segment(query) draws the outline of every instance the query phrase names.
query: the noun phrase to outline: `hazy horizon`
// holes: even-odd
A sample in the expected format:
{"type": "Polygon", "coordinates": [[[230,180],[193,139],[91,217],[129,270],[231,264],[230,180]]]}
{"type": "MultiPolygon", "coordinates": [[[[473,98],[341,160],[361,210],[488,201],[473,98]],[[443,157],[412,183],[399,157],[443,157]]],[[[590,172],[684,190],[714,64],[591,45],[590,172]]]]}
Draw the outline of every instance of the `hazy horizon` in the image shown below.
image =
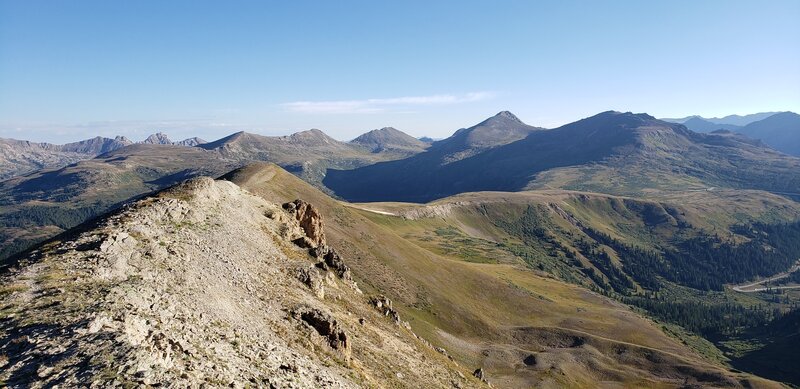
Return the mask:
{"type": "MultiPolygon", "coordinates": [[[[390,125],[383,126],[364,130],[351,137],[345,138],[338,137],[322,128],[311,128],[281,131],[280,130],[266,131],[259,129],[249,129],[245,128],[239,129],[232,128],[230,131],[214,137],[205,137],[191,133],[191,129],[185,130],[174,130],[154,128],[150,129],[146,128],[133,129],[129,131],[116,133],[112,130],[115,126],[110,125],[105,129],[98,127],[98,133],[86,133],[80,132],[73,135],[85,134],[85,136],[77,138],[68,138],[62,141],[53,142],[31,138],[19,138],[0,136],[2,138],[60,144],[80,141],[99,136],[109,138],[120,136],[125,137],[134,142],[139,142],[154,134],[163,133],[172,141],[180,141],[191,138],[197,137],[209,142],[215,141],[239,132],[244,132],[267,136],[288,136],[300,132],[317,129],[337,140],[345,142],[351,141],[356,137],[370,131],[390,127],[394,128],[417,138],[425,137],[440,140],[449,137],[460,129],[474,126],[500,112],[488,113],[484,118],[472,123],[453,128],[451,132],[440,136],[433,136],[426,134],[420,134],[390,125]],[[186,135],[173,136],[173,133],[186,135]]],[[[574,119],[556,126],[547,127],[528,122],[512,112],[516,116],[525,123],[533,126],[551,129],[583,119],[594,115],[594,114],[574,119]]],[[[731,114],[734,115],[745,116],[750,114],[731,114]]],[[[707,119],[710,118],[700,115],[696,115],[707,119]]],[[[629,111],[614,110],[621,112],[631,112],[629,111]]],[[[647,112],[633,112],[648,114],[647,112]]],[[[773,111],[777,113],[786,111],[773,111]]],[[[26,135],[20,131],[22,136],[26,135]]],[[[609,110],[594,113],[601,113],[609,110]]],[[[659,119],[668,119],[659,117],[659,119]]],[[[695,115],[687,115],[686,117],[695,115]]]]}

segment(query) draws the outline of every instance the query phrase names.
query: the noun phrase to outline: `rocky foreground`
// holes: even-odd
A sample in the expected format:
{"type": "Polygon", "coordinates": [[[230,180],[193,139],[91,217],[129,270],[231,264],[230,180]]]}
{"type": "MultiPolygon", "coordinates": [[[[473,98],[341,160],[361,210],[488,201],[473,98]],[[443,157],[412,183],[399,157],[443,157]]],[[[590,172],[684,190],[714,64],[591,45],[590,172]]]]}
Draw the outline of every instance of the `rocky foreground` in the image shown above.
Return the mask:
{"type": "Polygon", "coordinates": [[[93,225],[40,247],[3,274],[0,283],[0,387],[126,387],[149,386],[192,387],[460,387],[486,386],[479,379],[411,332],[385,297],[361,292],[336,249],[326,245],[321,217],[312,205],[299,200],[279,206],[252,195],[229,182],[200,177],[135,203],[93,225]]]}

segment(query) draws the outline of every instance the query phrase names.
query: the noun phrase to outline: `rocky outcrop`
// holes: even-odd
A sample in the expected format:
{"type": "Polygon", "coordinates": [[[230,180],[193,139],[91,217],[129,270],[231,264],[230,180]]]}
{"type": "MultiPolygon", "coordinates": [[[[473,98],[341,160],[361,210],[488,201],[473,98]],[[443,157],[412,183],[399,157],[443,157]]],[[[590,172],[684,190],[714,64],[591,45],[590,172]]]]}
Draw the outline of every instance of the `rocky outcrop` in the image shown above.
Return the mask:
{"type": "MultiPolygon", "coordinates": [[[[289,220],[294,221],[302,232],[299,237],[291,228],[287,228],[287,236],[299,247],[308,249],[309,254],[318,261],[316,267],[324,271],[331,271],[343,280],[350,282],[355,286],[350,268],[344,262],[335,249],[326,245],[322,217],[318,209],[311,204],[300,199],[282,205],[283,209],[289,214],[289,220]]],[[[311,279],[315,277],[309,270],[301,270],[297,278],[317,292],[316,282],[311,279]]],[[[271,213],[270,218],[280,218],[271,213]]]]}
{"type": "Polygon", "coordinates": [[[390,317],[395,324],[410,329],[410,325],[406,322],[401,319],[399,313],[393,308],[391,300],[381,294],[380,296],[372,297],[369,303],[385,316],[390,317]]]}
{"type": "Polygon", "coordinates": [[[283,208],[293,216],[303,231],[307,239],[303,239],[297,244],[303,246],[308,246],[308,248],[323,246],[326,244],[323,228],[322,216],[317,208],[302,200],[299,199],[283,204],[283,208]]]}
{"type": "Polygon", "coordinates": [[[330,270],[337,274],[342,279],[350,281],[352,280],[352,275],[349,267],[345,264],[340,256],[334,249],[327,246],[320,246],[310,251],[311,255],[321,260],[317,264],[318,267],[324,270],[330,270]]]}
{"type": "Polygon", "coordinates": [[[351,356],[351,346],[346,333],[340,326],[338,322],[333,318],[331,314],[323,312],[317,308],[302,307],[295,311],[295,316],[317,331],[317,333],[327,339],[328,345],[333,349],[339,352],[346,361],[349,361],[351,356]]]}

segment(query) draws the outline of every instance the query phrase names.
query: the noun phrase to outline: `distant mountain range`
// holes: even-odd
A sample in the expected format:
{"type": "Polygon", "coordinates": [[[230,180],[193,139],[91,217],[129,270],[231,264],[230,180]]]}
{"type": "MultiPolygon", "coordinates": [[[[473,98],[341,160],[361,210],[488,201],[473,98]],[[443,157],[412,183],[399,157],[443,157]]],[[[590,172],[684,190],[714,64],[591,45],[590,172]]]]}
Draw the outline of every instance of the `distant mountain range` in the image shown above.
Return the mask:
{"type": "Polygon", "coordinates": [[[693,131],[703,133],[707,133],[722,129],[722,130],[737,131],[741,128],[741,126],[732,124],[716,123],[700,117],[692,117],[687,120],[681,123],[693,131]]]}
{"type": "MultiPolygon", "coordinates": [[[[9,255],[115,207],[127,200],[199,175],[215,177],[256,160],[276,163],[320,189],[327,190],[320,182],[330,168],[350,169],[383,161],[405,158],[426,147],[407,139],[413,138],[397,130],[381,130],[366,134],[357,142],[341,142],[328,136],[320,130],[313,129],[286,136],[265,136],[243,132],[239,132],[209,143],[194,140],[200,144],[195,147],[181,147],[189,141],[172,142],[163,134],[155,134],[136,144],[128,140],[103,149],[97,149],[91,154],[80,154],[70,161],[55,161],[45,169],[34,168],[23,176],[15,174],[0,183],[0,241],[6,242],[0,249],[0,261],[9,255]],[[32,220],[29,215],[41,215],[32,220]],[[369,140],[369,146],[360,144],[369,140]]],[[[17,148],[17,143],[26,144],[22,141],[13,141],[15,146],[7,148],[23,155],[33,155],[17,148]]]]}
{"type": "Polygon", "coordinates": [[[788,157],[776,152],[756,141],[730,132],[699,134],[688,129],[684,125],[666,122],[645,114],[624,113],[609,111],[551,130],[544,130],[526,125],[509,113],[503,112],[471,128],[457,131],[452,137],[435,143],[426,151],[406,159],[380,163],[356,169],[329,171],[323,183],[338,195],[350,201],[399,201],[424,202],[458,193],[480,191],[517,191],[525,189],[555,187],[630,195],[653,189],[666,191],[717,186],[800,193],[800,159],[788,157]]]}
{"type": "MultiPolygon", "coordinates": [[[[79,161],[89,159],[136,143],[123,136],[118,136],[114,138],[97,137],[81,141],[61,145],[0,138],[0,180],[27,173],[40,169],[62,167],[79,161]]],[[[187,146],[195,146],[206,142],[202,139],[195,137],[176,142],[172,142],[165,134],[159,132],[149,136],[138,144],[165,144],[187,146]]]]}
{"type": "Polygon", "coordinates": [[[422,202],[470,191],[510,191],[556,188],[626,195],[640,195],[703,190],[710,187],[760,189],[797,196],[800,191],[800,160],[777,152],[760,142],[726,130],[701,135],[681,125],[658,120],[646,114],[606,112],[551,130],[526,124],[506,110],[471,127],[458,130],[450,137],[427,144],[390,127],[371,131],[349,142],[337,141],[319,130],[308,130],[288,136],[266,136],[241,132],[207,143],[197,139],[176,144],[201,143],[195,147],[179,147],[162,134],[154,134],[138,145],[124,138],[110,139],[101,138],[60,146],[18,141],[4,141],[3,155],[18,156],[4,165],[6,181],[0,183],[0,238],[8,243],[0,251],[1,258],[101,213],[129,199],[198,175],[216,176],[254,161],[273,162],[325,192],[352,201],[401,201],[422,202]],[[47,214],[32,222],[27,214],[47,214]],[[7,178],[28,171],[26,176],[7,178]]]}
{"type": "Polygon", "coordinates": [[[40,169],[64,166],[133,144],[133,142],[124,137],[108,138],[97,137],[86,140],[61,145],[0,138],[0,180],[40,169]]]}
{"type": "Polygon", "coordinates": [[[661,119],[665,121],[683,124],[692,131],[707,133],[722,129],[740,133],[752,138],[761,140],[768,145],[778,150],[791,155],[800,156],[800,115],[792,112],[766,112],[742,116],[732,115],[721,118],[704,118],[700,116],[692,116],[675,119],[661,119]]]}
{"type": "Polygon", "coordinates": [[[385,128],[367,133],[350,142],[342,142],[332,138],[318,129],[303,131],[287,136],[266,136],[243,132],[236,133],[213,142],[200,145],[203,149],[218,152],[222,158],[243,164],[252,161],[269,161],[279,165],[321,189],[325,189],[320,182],[328,169],[351,169],[384,161],[406,158],[425,149],[425,145],[406,134],[394,129],[385,128]]]}
{"type": "Polygon", "coordinates": [[[58,145],[0,138],[0,180],[28,173],[39,169],[58,168],[136,144],[156,145],[199,146],[207,150],[217,151],[227,160],[244,162],[266,160],[276,163],[321,187],[320,181],[328,167],[341,168],[351,168],[388,160],[404,158],[420,152],[429,147],[430,143],[420,140],[391,127],[370,131],[349,142],[342,142],[334,139],[317,129],[303,131],[287,136],[265,136],[243,132],[236,133],[210,143],[197,137],[188,138],[180,141],[172,141],[166,134],[159,132],[150,135],[142,141],[135,142],[120,136],[113,139],[99,137],[63,145],[58,145]]]}
{"type": "Polygon", "coordinates": [[[720,125],[729,125],[741,127],[756,121],[762,120],[779,112],[762,112],[758,113],[745,115],[730,115],[720,118],[715,117],[711,118],[705,118],[701,116],[695,115],[682,118],[664,118],[660,120],[684,124],[691,119],[698,119],[720,125]]]}

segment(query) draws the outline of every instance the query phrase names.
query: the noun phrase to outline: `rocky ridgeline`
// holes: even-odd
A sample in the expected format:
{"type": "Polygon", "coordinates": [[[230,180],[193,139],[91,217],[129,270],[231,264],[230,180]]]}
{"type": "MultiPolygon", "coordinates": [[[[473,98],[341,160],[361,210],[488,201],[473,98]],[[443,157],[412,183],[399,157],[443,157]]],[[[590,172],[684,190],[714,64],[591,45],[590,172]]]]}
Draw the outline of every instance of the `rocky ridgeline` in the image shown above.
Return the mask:
{"type": "Polygon", "coordinates": [[[326,244],[321,214],[312,205],[299,200],[279,206],[247,193],[232,183],[200,177],[135,203],[87,228],[42,246],[0,277],[0,387],[248,387],[287,388],[406,387],[471,387],[483,384],[408,329],[386,297],[366,298],[358,288],[344,259],[326,244]]]}

